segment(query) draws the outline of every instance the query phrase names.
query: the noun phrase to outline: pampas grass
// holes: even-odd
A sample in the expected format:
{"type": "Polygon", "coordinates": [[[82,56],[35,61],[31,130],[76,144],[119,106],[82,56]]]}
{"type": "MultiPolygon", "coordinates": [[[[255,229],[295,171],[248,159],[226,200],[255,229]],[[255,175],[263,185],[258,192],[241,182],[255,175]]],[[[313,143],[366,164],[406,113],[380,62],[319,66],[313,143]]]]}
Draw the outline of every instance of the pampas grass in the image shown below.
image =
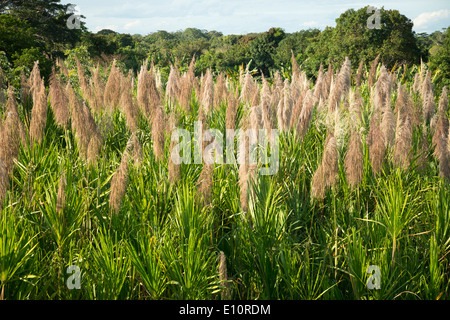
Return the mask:
{"type": "Polygon", "coordinates": [[[369,147],[369,156],[372,167],[373,173],[376,174],[381,170],[383,163],[385,155],[386,148],[386,144],[384,141],[384,137],[383,133],[380,128],[379,121],[380,123],[380,115],[378,111],[373,111],[375,112],[372,117],[370,123],[370,127],[369,132],[367,138],[367,143],[369,147]]]}
{"type": "Polygon", "coordinates": [[[209,115],[211,110],[214,103],[214,86],[213,77],[211,71],[208,69],[204,78],[204,83],[202,83],[200,104],[204,111],[205,115],[209,115]]]}
{"type": "Polygon", "coordinates": [[[31,143],[38,143],[38,144],[42,141],[47,120],[47,111],[48,107],[46,89],[42,80],[38,83],[40,83],[40,87],[39,91],[35,87],[35,92],[33,96],[33,107],[31,113],[30,129],[29,134],[31,143]]]}
{"type": "Polygon", "coordinates": [[[412,136],[413,132],[411,122],[408,116],[406,119],[399,119],[397,125],[394,150],[393,161],[395,165],[404,169],[405,170],[407,169],[410,163],[410,153],[412,146],[412,136]]]}
{"type": "Polygon", "coordinates": [[[120,95],[121,89],[121,74],[116,65],[116,59],[113,62],[105,88],[104,95],[104,104],[109,112],[119,106],[120,101],[121,93],[120,95]]]}
{"type": "Polygon", "coordinates": [[[371,89],[375,83],[376,77],[376,72],[378,64],[380,58],[380,54],[379,53],[372,63],[369,72],[368,81],[367,81],[369,89],[371,89]]]}
{"type": "Polygon", "coordinates": [[[336,139],[332,133],[329,133],[326,139],[325,144],[325,148],[323,153],[322,160],[319,166],[315,172],[312,179],[311,193],[311,197],[318,199],[323,199],[327,188],[335,186],[338,180],[338,156],[336,139]]]}
{"type": "MultiPolygon", "coordinates": [[[[7,192],[9,188],[9,180],[8,176],[7,169],[4,164],[4,163],[0,157],[0,209],[4,208],[3,207],[3,202],[7,192]]],[[[1,123],[0,128],[1,129],[1,123]]],[[[1,135],[1,130],[0,133],[1,135]]]]}
{"type": "Polygon", "coordinates": [[[364,61],[362,60],[361,60],[358,68],[355,80],[355,86],[358,87],[362,84],[361,83],[363,74],[364,61]]]}
{"type": "Polygon", "coordinates": [[[52,109],[54,117],[56,123],[59,127],[67,129],[68,123],[70,119],[69,104],[69,100],[65,93],[64,89],[54,69],[50,78],[49,95],[50,101],[50,105],[52,109]]]}
{"type": "Polygon", "coordinates": [[[348,150],[345,157],[344,167],[348,183],[353,188],[357,187],[361,181],[363,176],[364,162],[362,148],[362,143],[360,134],[356,129],[351,132],[349,143],[348,150]]]}
{"type": "Polygon", "coordinates": [[[123,153],[119,167],[115,171],[111,181],[111,185],[109,203],[110,212],[114,214],[118,213],[122,205],[123,199],[126,192],[128,181],[128,165],[129,155],[128,150],[124,150],[126,151],[123,153]]]}
{"type": "Polygon", "coordinates": [[[396,120],[395,116],[390,107],[391,106],[386,106],[383,110],[382,116],[382,120],[380,125],[380,129],[383,134],[384,140],[384,141],[386,148],[393,145],[395,137],[396,120]]]}
{"type": "Polygon", "coordinates": [[[164,154],[164,145],[165,135],[164,131],[165,125],[165,114],[161,106],[156,108],[155,113],[152,124],[152,131],[153,151],[156,161],[162,161],[164,154]]]}

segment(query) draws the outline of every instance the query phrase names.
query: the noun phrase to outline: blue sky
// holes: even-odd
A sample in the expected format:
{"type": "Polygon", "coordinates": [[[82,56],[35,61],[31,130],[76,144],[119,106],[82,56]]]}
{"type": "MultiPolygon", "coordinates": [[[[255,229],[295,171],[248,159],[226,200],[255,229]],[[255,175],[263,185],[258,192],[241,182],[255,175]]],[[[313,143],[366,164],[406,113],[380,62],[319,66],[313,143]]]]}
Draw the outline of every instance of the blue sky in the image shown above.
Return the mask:
{"type": "Polygon", "coordinates": [[[89,30],[96,32],[102,29],[111,29],[117,32],[144,35],[160,30],[173,31],[182,30],[188,27],[219,31],[225,34],[242,34],[267,31],[270,27],[281,27],[287,32],[292,32],[312,27],[322,29],[327,26],[334,26],[336,18],[349,8],[357,9],[370,5],[380,8],[395,9],[412,20],[414,24],[413,30],[417,32],[431,32],[450,26],[450,0],[417,0],[403,1],[395,0],[387,2],[335,1],[255,0],[230,0],[226,1],[212,0],[160,0],[156,1],[100,0],[73,0],[61,2],[76,4],[80,13],[86,17],[85,21],[89,30]]]}

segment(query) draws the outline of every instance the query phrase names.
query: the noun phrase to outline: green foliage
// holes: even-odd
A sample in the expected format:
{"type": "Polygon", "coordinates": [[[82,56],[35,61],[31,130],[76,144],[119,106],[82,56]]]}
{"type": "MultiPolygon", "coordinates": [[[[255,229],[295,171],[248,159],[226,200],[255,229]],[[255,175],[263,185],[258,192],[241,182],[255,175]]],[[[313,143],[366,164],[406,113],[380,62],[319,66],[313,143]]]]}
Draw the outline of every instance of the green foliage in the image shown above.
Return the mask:
{"type": "Polygon", "coordinates": [[[347,55],[355,68],[357,68],[358,62],[362,60],[366,63],[373,61],[378,54],[380,54],[380,60],[385,64],[387,68],[392,68],[396,63],[401,64],[417,64],[420,60],[420,51],[417,45],[416,39],[412,30],[412,21],[400,13],[396,10],[390,10],[380,9],[381,19],[381,29],[369,29],[367,26],[367,21],[371,14],[368,14],[366,8],[362,8],[357,10],[350,9],[343,13],[340,17],[336,19],[336,27],[332,28],[327,28],[319,35],[318,39],[309,46],[307,50],[307,58],[305,62],[307,70],[317,70],[321,62],[331,62],[334,68],[339,68],[347,55]]]}
{"type": "Polygon", "coordinates": [[[441,92],[441,91],[444,86],[450,87],[450,28],[447,28],[444,34],[444,38],[442,46],[439,46],[431,56],[430,59],[430,67],[436,74],[433,80],[434,85],[435,84],[437,93],[441,92]]]}

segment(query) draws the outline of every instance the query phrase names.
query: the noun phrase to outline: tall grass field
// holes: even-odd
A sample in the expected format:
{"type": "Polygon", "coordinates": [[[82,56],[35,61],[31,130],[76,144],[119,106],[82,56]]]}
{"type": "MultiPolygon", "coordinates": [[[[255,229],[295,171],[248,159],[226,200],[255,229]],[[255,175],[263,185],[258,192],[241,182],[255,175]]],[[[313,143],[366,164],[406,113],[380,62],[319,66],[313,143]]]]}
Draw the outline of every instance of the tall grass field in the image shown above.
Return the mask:
{"type": "Polygon", "coordinates": [[[239,75],[195,73],[193,60],[188,68],[173,64],[167,76],[149,62],[143,62],[138,74],[126,73],[115,61],[108,65],[82,64],[75,56],[59,61],[46,87],[37,61],[30,75],[22,74],[21,86],[5,89],[5,102],[0,107],[0,300],[40,299],[125,299],[290,300],[303,299],[422,300],[449,299],[450,288],[450,153],[448,88],[435,93],[431,73],[425,65],[387,69],[378,59],[352,73],[352,61],[346,59],[339,70],[323,64],[311,80],[293,58],[291,73],[276,72],[271,78],[258,77],[242,65],[239,75]],[[236,135],[222,148],[209,148],[219,138],[206,134],[210,128],[222,134],[224,142],[227,130],[254,130],[260,135],[267,131],[267,148],[236,135]],[[176,132],[182,130],[191,134],[183,153],[176,132]],[[271,160],[252,163],[248,155],[253,149],[271,160]],[[273,165],[277,169],[271,174],[261,174],[261,170],[273,165]],[[200,161],[194,161],[194,150],[200,146],[200,161]],[[207,155],[217,160],[212,163],[205,161],[207,155]],[[173,161],[178,153],[184,161],[173,161]]]}

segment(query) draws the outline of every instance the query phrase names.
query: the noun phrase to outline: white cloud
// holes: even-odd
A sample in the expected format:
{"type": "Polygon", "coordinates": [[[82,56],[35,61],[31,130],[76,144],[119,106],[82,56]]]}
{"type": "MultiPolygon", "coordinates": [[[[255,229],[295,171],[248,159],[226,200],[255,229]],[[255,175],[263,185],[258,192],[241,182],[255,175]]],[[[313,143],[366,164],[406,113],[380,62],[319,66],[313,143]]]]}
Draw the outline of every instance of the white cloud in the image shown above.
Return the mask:
{"type": "Polygon", "coordinates": [[[310,21],[302,23],[302,26],[311,27],[316,26],[318,25],[317,21],[310,21]]]}
{"type": "Polygon", "coordinates": [[[112,30],[118,32],[119,28],[117,25],[106,25],[104,26],[97,26],[94,28],[94,32],[97,32],[101,30],[106,29],[112,30]]]}
{"type": "Polygon", "coordinates": [[[129,23],[125,24],[124,28],[127,30],[131,28],[140,24],[141,22],[142,21],[138,19],[138,20],[133,21],[129,23]]]}
{"type": "Polygon", "coordinates": [[[422,13],[413,20],[414,26],[417,27],[426,27],[429,23],[433,23],[437,20],[439,20],[450,17],[450,10],[446,9],[430,12],[426,12],[422,13]]]}

